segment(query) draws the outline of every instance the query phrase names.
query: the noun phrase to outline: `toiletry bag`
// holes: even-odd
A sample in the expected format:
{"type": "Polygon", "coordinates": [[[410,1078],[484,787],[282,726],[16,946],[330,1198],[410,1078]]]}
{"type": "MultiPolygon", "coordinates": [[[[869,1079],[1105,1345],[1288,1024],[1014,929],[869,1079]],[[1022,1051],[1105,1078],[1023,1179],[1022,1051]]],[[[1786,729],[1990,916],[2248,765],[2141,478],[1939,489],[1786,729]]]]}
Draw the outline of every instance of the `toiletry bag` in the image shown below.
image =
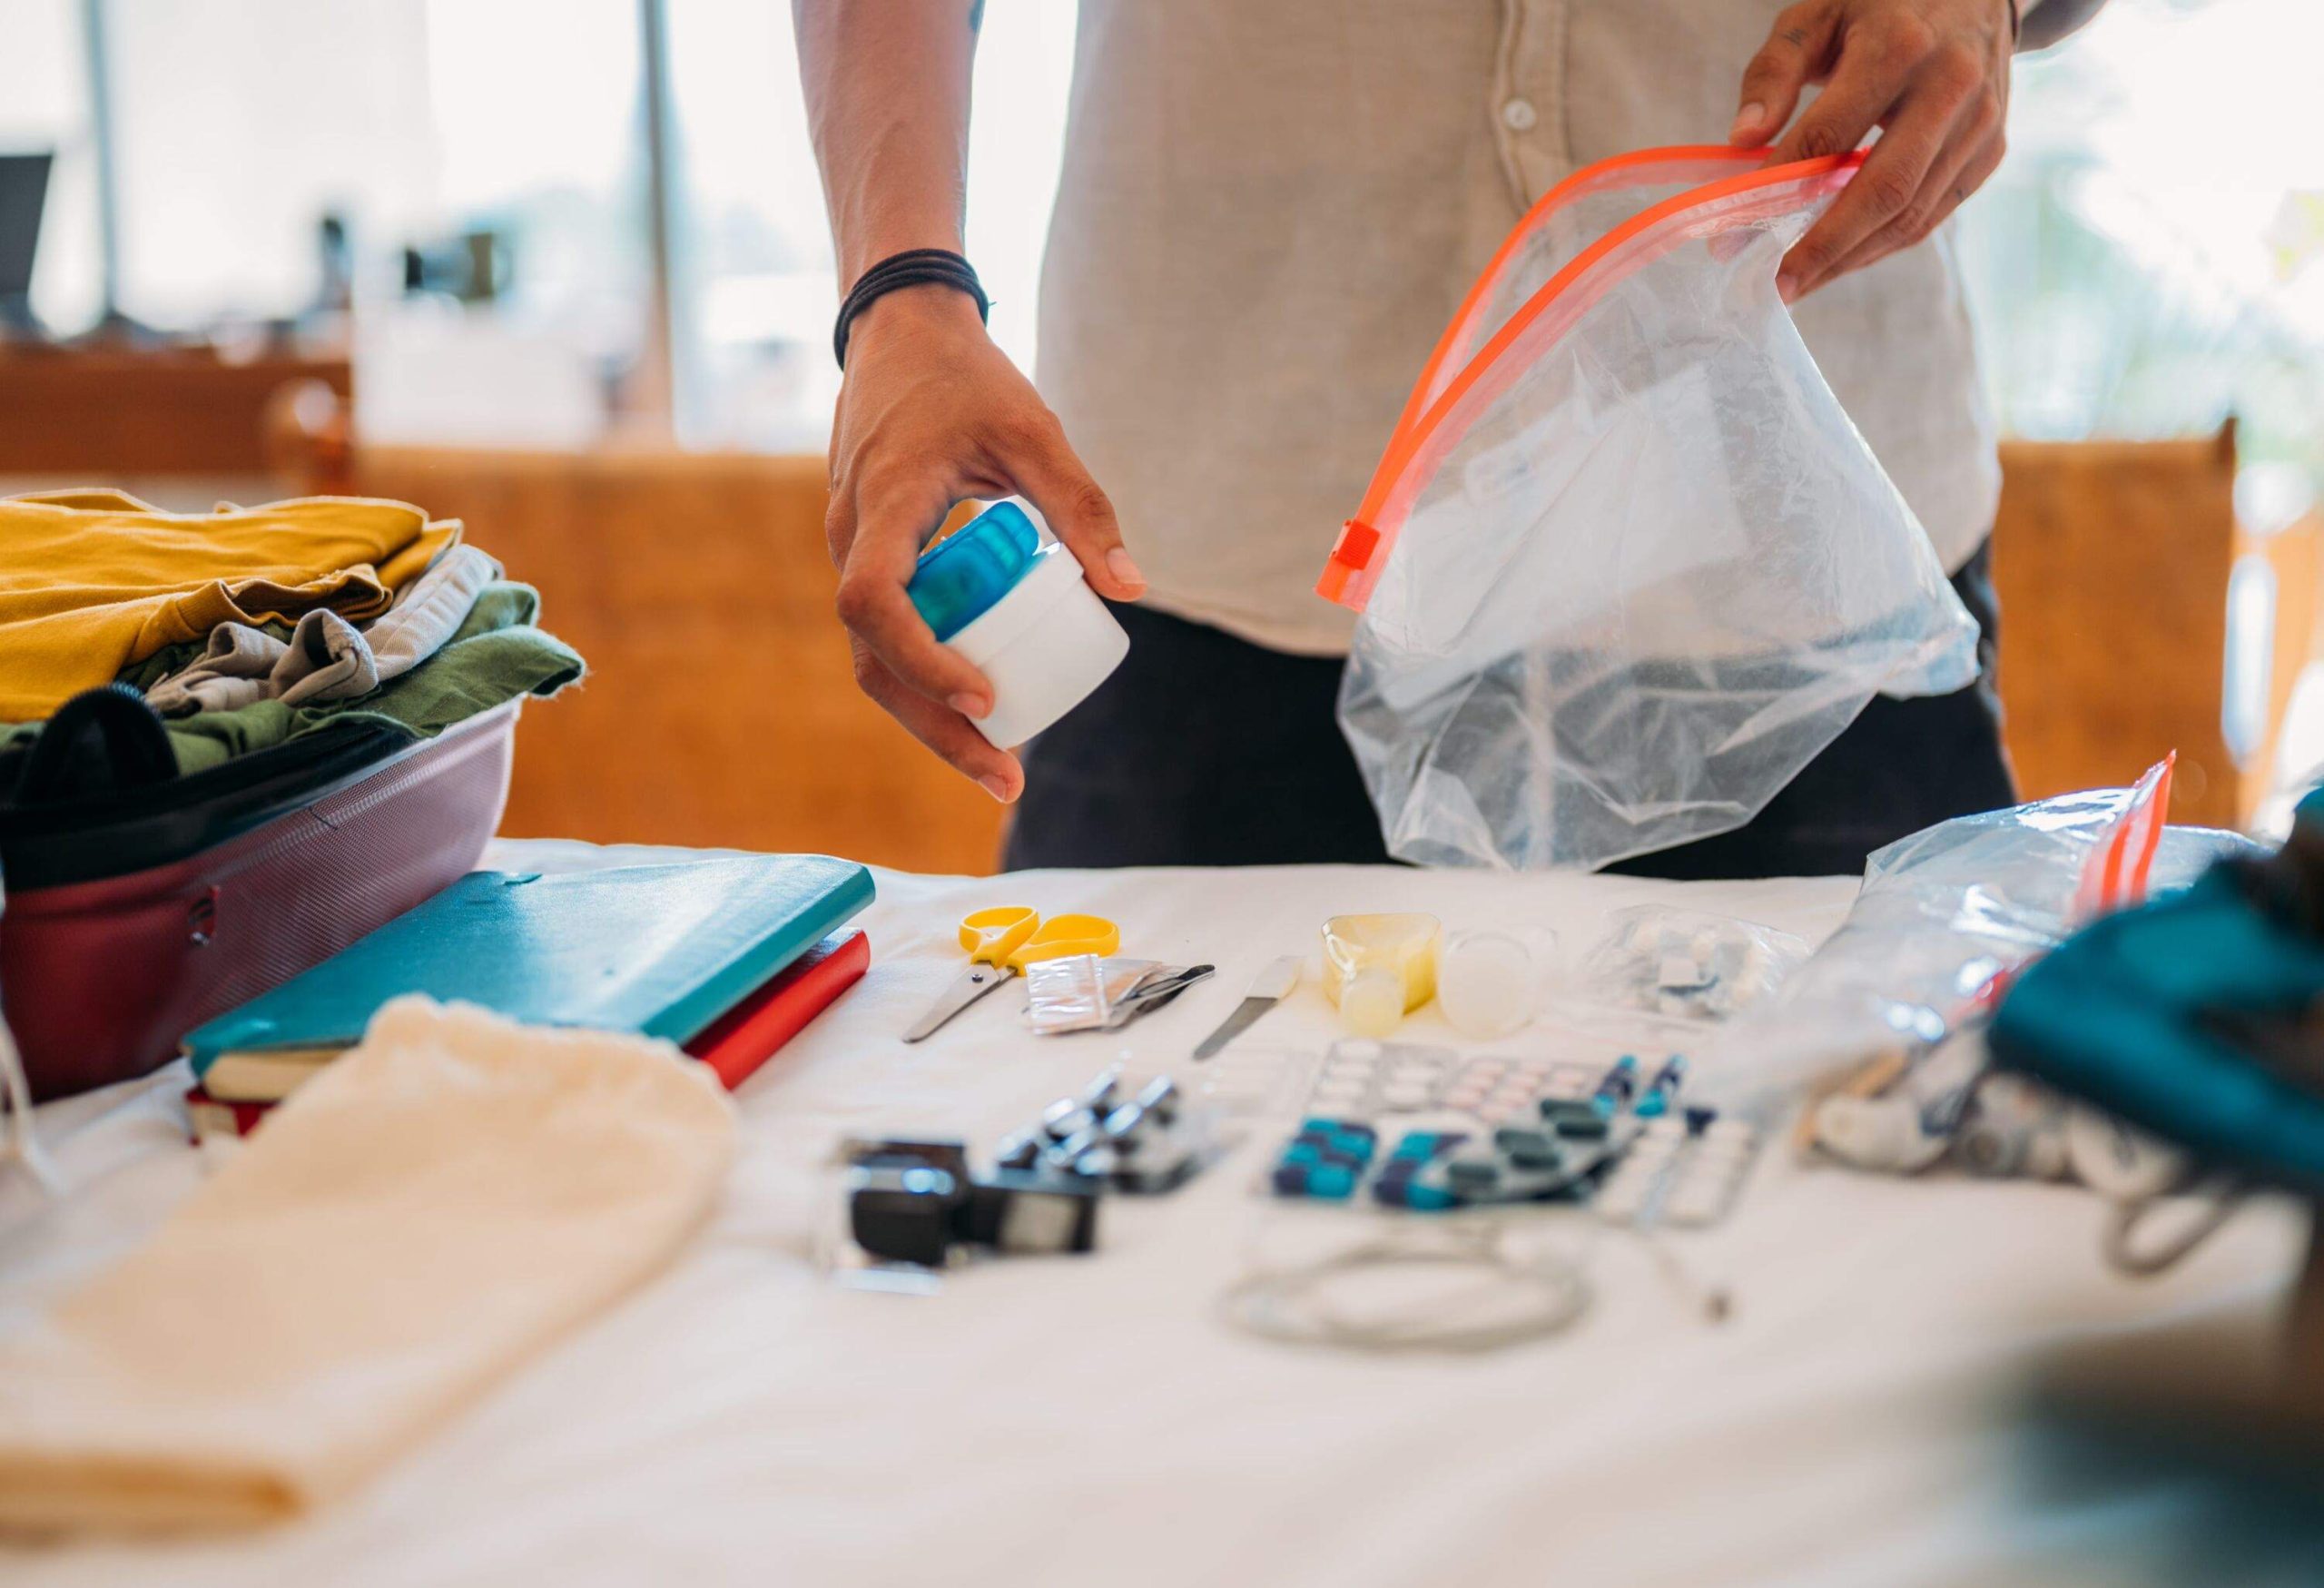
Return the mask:
{"type": "Polygon", "coordinates": [[[20,1046],[34,1098],[49,1099],[142,1076],[173,1058],[183,1032],[328,957],[471,870],[497,824],[506,796],[519,702],[514,700],[426,740],[377,721],[336,725],[198,774],[179,777],[157,718],[133,691],[116,686],[88,691],[60,708],[10,779],[0,777],[0,1007],[20,1046]]]}

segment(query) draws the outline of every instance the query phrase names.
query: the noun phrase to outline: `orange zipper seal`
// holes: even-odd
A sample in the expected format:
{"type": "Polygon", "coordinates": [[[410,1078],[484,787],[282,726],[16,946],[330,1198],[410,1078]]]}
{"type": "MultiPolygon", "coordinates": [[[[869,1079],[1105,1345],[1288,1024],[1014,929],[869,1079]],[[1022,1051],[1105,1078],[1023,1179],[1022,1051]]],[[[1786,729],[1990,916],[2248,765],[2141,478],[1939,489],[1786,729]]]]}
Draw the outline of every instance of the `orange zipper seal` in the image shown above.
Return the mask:
{"type": "Polygon", "coordinates": [[[1541,222],[1572,202],[1615,184],[1608,180],[1648,166],[1758,161],[1764,158],[1764,150],[1738,150],[1728,145],[1698,145],[1634,151],[1580,168],[1543,193],[1515,224],[1474,281],[1432,351],[1391,434],[1393,438],[1417,419],[1427,405],[1424,399],[1445,359],[1482,303],[1489,287],[1496,283],[1505,264],[1541,222]]]}
{"type": "MultiPolygon", "coordinates": [[[[1413,415],[1452,345],[1502,264],[1539,221],[1574,199],[1603,187],[1606,177],[1641,166],[1731,157],[1748,162],[1765,158],[1760,152],[1713,146],[1684,146],[1630,153],[1581,169],[1555,186],[1529,210],[1478,278],[1423,370],[1355,518],[1345,522],[1315,587],[1324,598],[1362,610],[1379,575],[1374,561],[1392,538],[1376,527],[1409,466],[1457,405],[1482,381],[1487,370],[1565,293],[1612,255],[1660,225],[1703,204],[1856,170],[1865,156],[1859,152],[1762,168],[1701,184],[1640,212],[1592,242],[1533,293],[1485,342],[1422,414],[1413,415]]],[[[1611,286],[1602,281],[1581,307],[1585,311],[1611,286]]],[[[1727,222],[1758,217],[1758,208],[1738,210],[1727,222]]]]}

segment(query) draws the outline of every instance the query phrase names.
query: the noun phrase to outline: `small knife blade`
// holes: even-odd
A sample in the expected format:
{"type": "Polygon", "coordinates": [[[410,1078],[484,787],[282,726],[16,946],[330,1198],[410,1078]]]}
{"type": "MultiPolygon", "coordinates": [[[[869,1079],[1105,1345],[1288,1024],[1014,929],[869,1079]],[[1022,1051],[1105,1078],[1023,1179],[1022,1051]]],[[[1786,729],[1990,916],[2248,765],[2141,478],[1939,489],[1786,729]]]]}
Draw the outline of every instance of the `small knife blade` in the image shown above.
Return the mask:
{"type": "Polygon", "coordinates": [[[1298,982],[1304,962],[1298,956],[1285,956],[1268,963],[1253,980],[1243,1001],[1216,1029],[1194,1050],[1193,1058],[1198,1060],[1210,1059],[1295,990],[1298,982]]]}

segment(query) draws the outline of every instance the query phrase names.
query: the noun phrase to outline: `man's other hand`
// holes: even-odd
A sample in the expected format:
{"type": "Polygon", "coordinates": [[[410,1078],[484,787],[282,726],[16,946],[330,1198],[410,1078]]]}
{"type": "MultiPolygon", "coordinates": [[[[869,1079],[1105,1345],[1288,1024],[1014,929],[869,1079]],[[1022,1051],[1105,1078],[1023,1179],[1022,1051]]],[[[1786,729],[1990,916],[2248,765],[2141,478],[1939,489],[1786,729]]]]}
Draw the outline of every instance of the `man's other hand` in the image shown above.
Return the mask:
{"type": "Polygon", "coordinates": [[[1806,84],[1824,84],[1823,91],[1772,147],[1769,164],[1848,153],[1876,126],[1882,133],[1856,175],[1819,222],[1790,251],[1777,277],[1786,301],[1925,239],[1994,173],[2004,152],[2004,124],[2014,39],[2011,0],[1801,0],[1778,15],[1769,38],[1745,72],[1731,143],[1750,149],[1765,145],[1789,123],[1806,84]]]}

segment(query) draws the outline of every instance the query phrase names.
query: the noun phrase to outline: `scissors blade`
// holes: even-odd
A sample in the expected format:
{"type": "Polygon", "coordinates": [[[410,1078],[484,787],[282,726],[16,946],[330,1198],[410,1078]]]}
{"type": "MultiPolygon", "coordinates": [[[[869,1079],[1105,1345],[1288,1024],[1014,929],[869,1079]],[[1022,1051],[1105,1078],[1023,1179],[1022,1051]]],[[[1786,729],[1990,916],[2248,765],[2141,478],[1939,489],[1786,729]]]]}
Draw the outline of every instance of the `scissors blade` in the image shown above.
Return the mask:
{"type": "Polygon", "coordinates": [[[973,963],[952,985],[931,1004],[922,1017],[902,1035],[907,1043],[925,1040],[964,1010],[1016,973],[1004,966],[973,963]]]}

